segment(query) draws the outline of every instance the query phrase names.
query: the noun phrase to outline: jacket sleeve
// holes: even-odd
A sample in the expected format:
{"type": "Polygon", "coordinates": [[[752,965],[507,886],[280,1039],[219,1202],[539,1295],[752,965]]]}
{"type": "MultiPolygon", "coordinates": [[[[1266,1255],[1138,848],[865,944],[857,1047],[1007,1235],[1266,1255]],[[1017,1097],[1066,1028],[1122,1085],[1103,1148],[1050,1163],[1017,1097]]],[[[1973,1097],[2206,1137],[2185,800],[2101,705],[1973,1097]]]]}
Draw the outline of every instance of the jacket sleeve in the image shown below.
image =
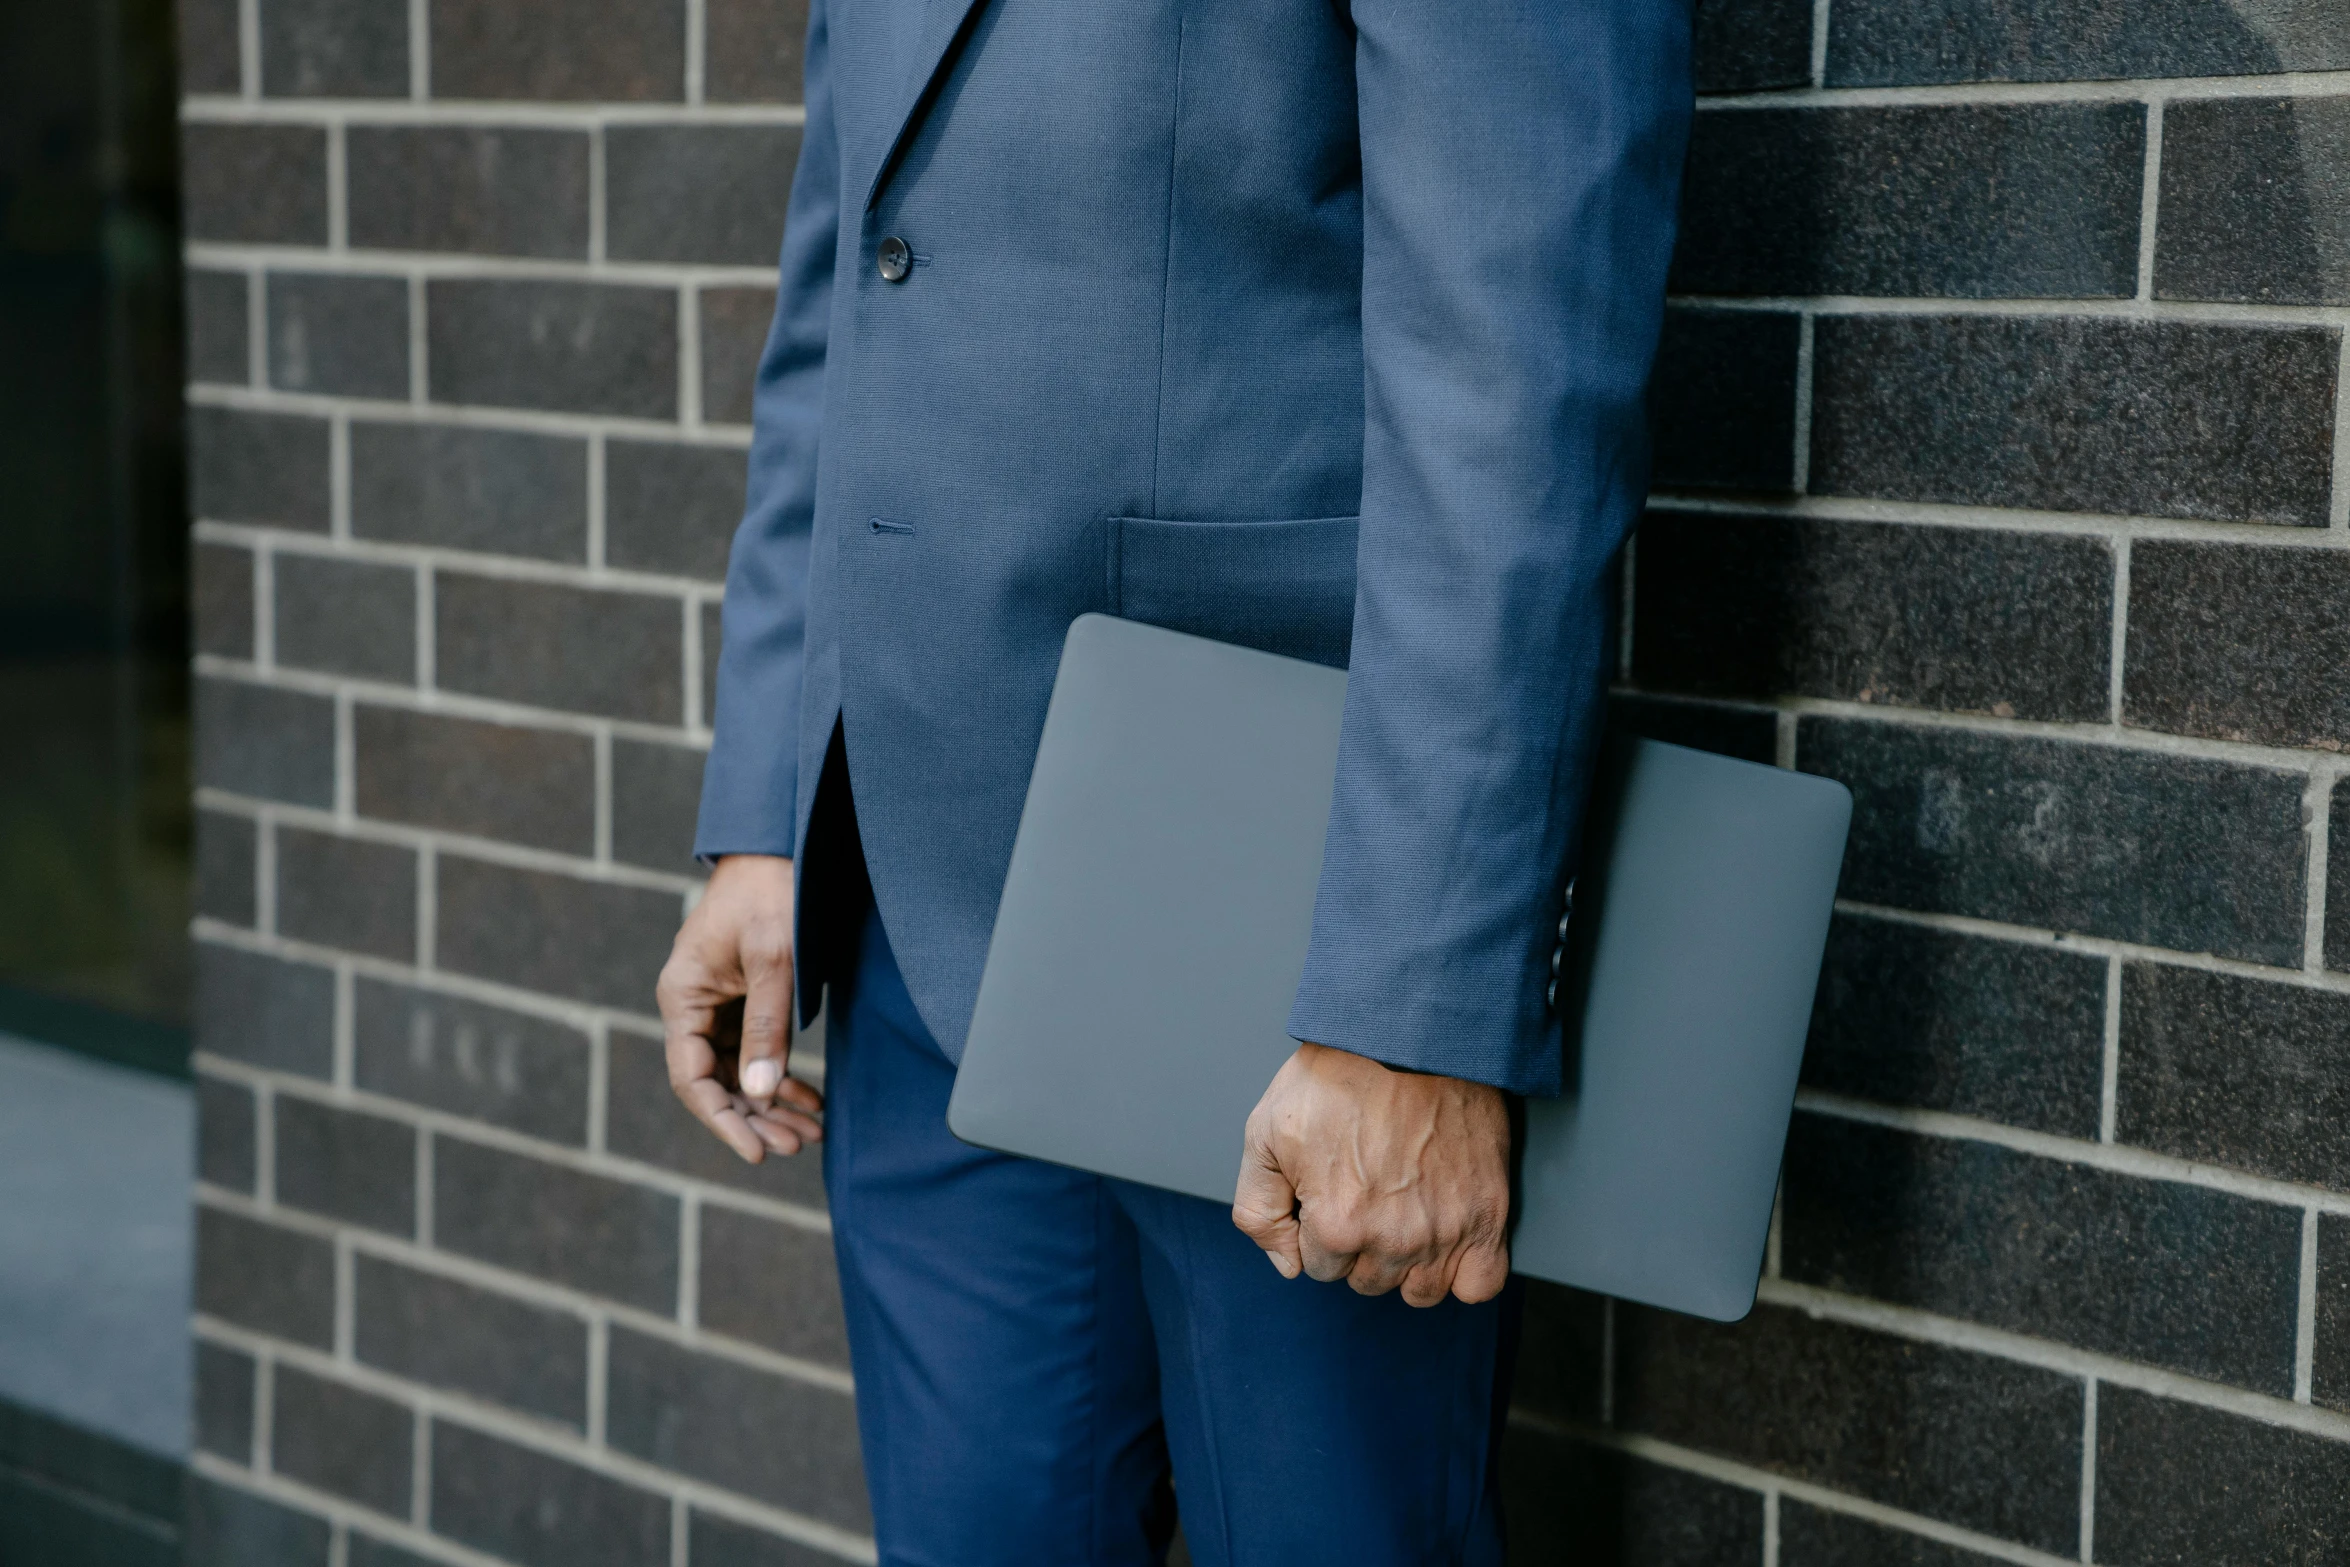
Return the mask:
{"type": "Polygon", "coordinates": [[[1353,0],[1365,227],[1362,297],[1366,432],[1353,649],[1335,792],[1308,958],[1288,1031],[1388,1063],[1543,1095],[1560,1090],[1560,1032],[1545,992],[1595,747],[1612,647],[1612,564],[1642,505],[1646,484],[1645,392],[1658,334],[1692,100],[1689,0],[1353,0]]]}
{"type": "Polygon", "coordinates": [[[734,538],[724,593],[712,748],[705,770],[694,852],[706,863],[726,853],[793,853],[807,597],[825,366],[839,213],[839,159],[831,108],[825,0],[812,0],[804,60],[806,119],[782,240],[776,311],[757,371],[745,515],[734,538]]]}

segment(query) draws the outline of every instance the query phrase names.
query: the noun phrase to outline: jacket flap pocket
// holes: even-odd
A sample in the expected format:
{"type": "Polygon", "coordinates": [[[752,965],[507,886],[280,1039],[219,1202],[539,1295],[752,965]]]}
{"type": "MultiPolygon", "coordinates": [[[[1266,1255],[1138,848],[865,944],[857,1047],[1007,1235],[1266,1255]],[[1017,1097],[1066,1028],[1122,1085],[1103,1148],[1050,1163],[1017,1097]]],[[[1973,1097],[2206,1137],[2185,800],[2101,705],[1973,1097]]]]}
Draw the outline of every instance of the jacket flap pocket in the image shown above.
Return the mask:
{"type": "Polygon", "coordinates": [[[1348,662],[1354,611],[1358,522],[1353,516],[1302,520],[1206,522],[1137,518],[1109,518],[1109,596],[1115,613],[1129,619],[1340,667],[1348,662]]]}

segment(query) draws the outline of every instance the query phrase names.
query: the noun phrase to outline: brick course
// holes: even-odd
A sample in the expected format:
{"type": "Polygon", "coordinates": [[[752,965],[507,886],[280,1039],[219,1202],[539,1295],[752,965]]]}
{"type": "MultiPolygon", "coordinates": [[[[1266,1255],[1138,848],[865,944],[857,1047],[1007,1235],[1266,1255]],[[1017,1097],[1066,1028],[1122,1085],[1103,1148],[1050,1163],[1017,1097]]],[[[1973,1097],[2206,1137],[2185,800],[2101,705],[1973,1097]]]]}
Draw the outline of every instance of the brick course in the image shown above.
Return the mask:
{"type": "Polygon", "coordinates": [[[455,252],[526,257],[585,259],[590,233],[592,138],[584,132],[509,126],[355,126],[347,135],[352,244],[366,249],[455,252]]]}
{"type": "Polygon", "coordinates": [[[355,1273],[355,1355],[361,1363],[432,1387],[447,1388],[530,1414],[585,1428],[589,1333],[584,1317],[374,1257],[361,1257],[355,1273]]]}
{"type": "MultiPolygon", "coordinates": [[[[1720,1328],[1548,1287],[1531,1289],[1504,1467],[1519,1557],[1760,1567],[1978,1567],[1990,1561],[2330,1561],[2350,1519],[2350,813],[2342,680],[2350,493],[2342,387],[2350,85],[2350,41],[2324,0],[2244,8],[2099,0],[1700,0],[1696,150],[1655,385],[1653,508],[1627,565],[1617,722],[1640,733],[1844,778],[1861,807],[1815,1015],[1781,1216],[1754,1317],[1720,1328]]],[[[818,1161],[739,1163],[672,1103],[649,988],[699,871],[686,859],[772,268],[798,140],[803,0],[182,0],[181,33],[197,667],[198,1450],[185,1530],[191,1565],[808,1567],[870,1554],[818,1161]]]]}

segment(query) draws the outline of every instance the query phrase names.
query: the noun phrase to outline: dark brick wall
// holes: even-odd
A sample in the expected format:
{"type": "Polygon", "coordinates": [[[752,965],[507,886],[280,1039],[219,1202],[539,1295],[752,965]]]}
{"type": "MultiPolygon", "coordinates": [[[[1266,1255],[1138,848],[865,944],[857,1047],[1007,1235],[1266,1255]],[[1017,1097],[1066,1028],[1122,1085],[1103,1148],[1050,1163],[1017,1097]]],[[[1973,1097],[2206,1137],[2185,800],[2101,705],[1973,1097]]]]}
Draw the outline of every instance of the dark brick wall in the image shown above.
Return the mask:
{"type": "MultiPolygon", "coordinates": [[[[1643,731],[1753,757],[1757,725],[1776,732],[1773,760],[1847,782],[1857,809],[1758,1313],[1727,1329],[1602,1304],[1597,1413],[1521,1398],[1521,1436],[1630,1464],[1594,1523],[1554,1526],[1608,1563],[2314,1563],[2339,1557],[2350,1511],[2350,947],[2350,790],[2336,787],[2350,733],[2350,401],[2342,397],[2350,278],[2350,78],[2350,41],[2339,8],[2100,0],[1701,0],[1701,39],[1740,39],[1739,60],[1707,69],[1657,393],[1657,483],[1629,572],[1618,709],[1643,731]],[[1726,1483],[1760,1509],[1760,1543],[1725,1509],[1703,1540],[1645,1544],[1700,1504],[1656,1490],[1670,1472],[1726,1483]]],[[[1521,1495],[1590,1486],[1566,1461],[1515,1468],[1521,1495]]]]}
{"type": "MultiPolygon", "coordinates": [[[[1618,718],[1661,737],[1842,777],[1860,803],[1759,1310],[1737,1327],[1701,1325],[1546,1287],[1532,1291],[1506,1462],[1518,1559],[1629,1567],[1972,1567],[1987,1562],[2318,1563],[2340,1558],[2350,1472],[2350,788],[2335,787],[2350,734],[2350,426],[2339,392],[2350,263],[2350,33],[2327,0],[1699,0],[1701,114],[1655,392],[1656,493],[1627,574],[1618,718]]],[[[674,1107],[664,1081],[649,981],[698,882],[686,855],[756,358],[800,121],[800,0],[182,0],[200,734],[198,1391],[190,1566],[798,1567],[871,1555],[820,1177],[812,1161],[740,1166],[674,1107]]]]}
{"type": "Polygon", "coordinates": [[[750,390],[798,141],[803,0],[188,0],[183,7],[200,723],[198,1482],[190,1497],[190,1567],[409,1567],[490,1560],[563,1567],[854,1561],[871,1554],[821,1180],[811,1161],[750,1171],[707,1142],[671,1100],[660,1065],[650,982],[700,878],[688,855],[726,550],[741,505],[750,390]]]}

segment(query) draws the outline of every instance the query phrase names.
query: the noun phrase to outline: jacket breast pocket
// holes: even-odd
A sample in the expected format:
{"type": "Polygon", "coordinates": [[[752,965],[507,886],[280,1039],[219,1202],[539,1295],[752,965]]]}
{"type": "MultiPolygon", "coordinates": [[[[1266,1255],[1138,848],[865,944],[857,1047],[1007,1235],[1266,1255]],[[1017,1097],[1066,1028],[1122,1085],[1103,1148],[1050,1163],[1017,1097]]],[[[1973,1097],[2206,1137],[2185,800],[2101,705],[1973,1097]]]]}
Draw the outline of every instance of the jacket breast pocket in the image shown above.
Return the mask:
{"type": "Polygon", "coordinates": [[[1354,613],[1358,520],[1352,517],[1265,521],[1207,522],[1123,517],[1108,519],[1108,593],[1113,613],[1125,618],[1338,667],[1348,662],[1354,613]]]}

